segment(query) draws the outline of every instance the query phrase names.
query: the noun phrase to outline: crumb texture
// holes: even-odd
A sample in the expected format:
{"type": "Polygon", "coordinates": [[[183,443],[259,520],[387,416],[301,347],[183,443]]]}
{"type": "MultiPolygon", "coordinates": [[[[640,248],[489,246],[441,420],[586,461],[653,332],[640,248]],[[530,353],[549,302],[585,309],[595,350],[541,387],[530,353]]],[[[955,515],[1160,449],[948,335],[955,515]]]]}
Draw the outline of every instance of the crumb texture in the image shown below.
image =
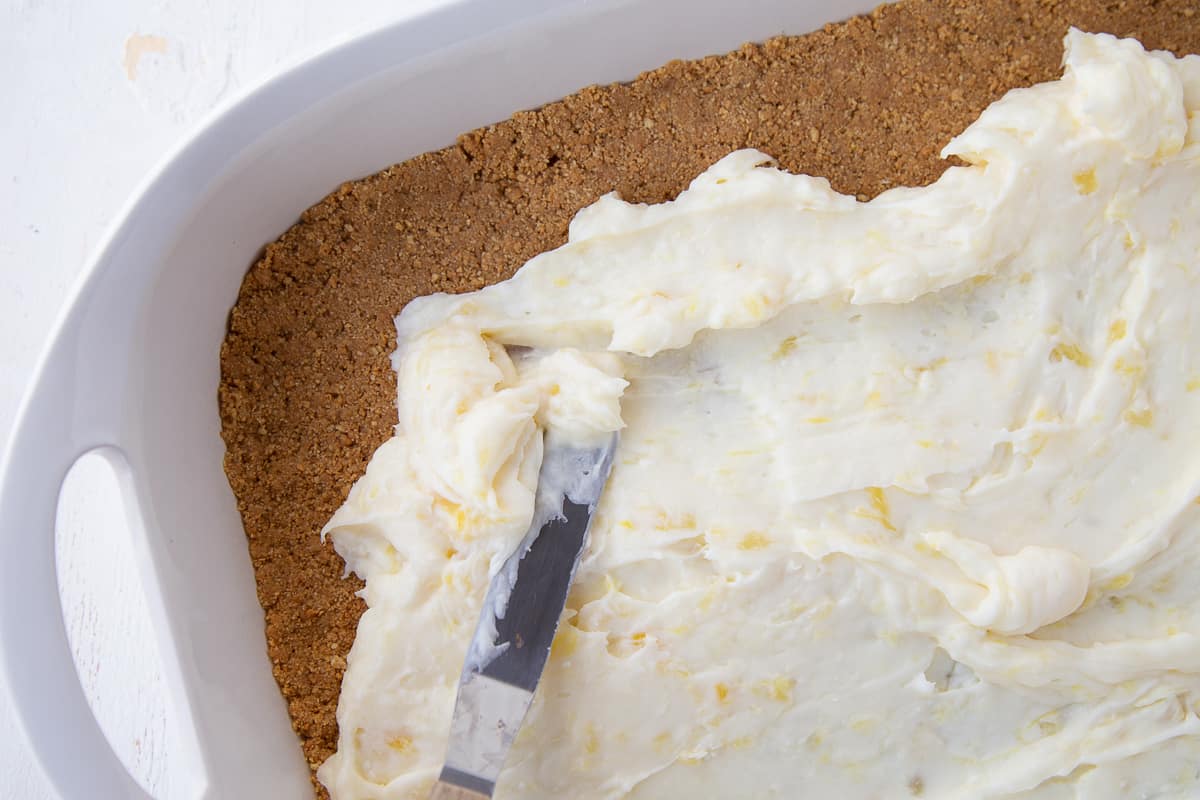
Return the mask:
{"type": "Polygon", "coordinates": [[[867,198],[895,185],[923,185],[935,180],[948,165],[937,157],[941,147],[1006,90],[1057,77],[1067,26],[1139,38],[1148,48],[1200,52],[1200,14],[1193,0],[907,0],[803,36],[786,36],[692,62],[672,62],[627,84],[590,88],[539,109],[464,135],[453,145],[339,187],[271,245],[245,277],[221,354],[220,408],[228,474],[244,522],[266,622],[270,659],[310,766],[314,770],[336,748],[336,704],[345,661],[363,605],[353,594],[362,584],[342,577],[343,563],[317,535],[395,423],[395,379],[388,360],[394,344],[393,318],[411,298],[436,291],[465,292],[506,278],[529,257],[565,242],[568,222],[576,211],[611,190],[634,202],[669,200],[700,172],[732,150],[750,146],[774,155],[787,170],[829,177],[834,189],[867,198]]]}

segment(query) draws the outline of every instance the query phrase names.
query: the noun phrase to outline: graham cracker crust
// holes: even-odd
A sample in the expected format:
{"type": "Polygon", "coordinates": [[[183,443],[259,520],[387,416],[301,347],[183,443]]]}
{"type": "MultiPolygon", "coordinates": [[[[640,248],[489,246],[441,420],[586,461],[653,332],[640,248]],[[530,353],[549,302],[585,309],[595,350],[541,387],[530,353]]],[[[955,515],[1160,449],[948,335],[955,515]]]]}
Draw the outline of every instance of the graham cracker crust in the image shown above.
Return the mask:
{"type": "Polygon", "coordinates": [[[508,277],[528,258],[563,243],[573,213],[613,189],[630,201],[659,202],[671,198],[710,164],[734,149],[753,146],[775,156],[786,170],[828,177],[835,189],[866,199],[894,185],[925,185],[947,168],[937,151],[1007,89],[1057,78],[1067,26],[1139,38],[1148,48],[1200,53],[1200,9],[1194,0],[1107,2],[1096,0],[908,0],[802,36],[785,36],[694,61],[674,61],[627,84],[591,87],[539,109],[463,135],[452,145],[340,186],[267,248],[245,277],[222,350],[219,400],[228,476],[243,519],[266,621],[269,655],[309,765],[314,771],[337,745],[336,705],[345,662],[363,605],[354,595],[361,582],[342,578],[343,562],[317,535],[396,422],[395,380],[388,358],[395,344],[393,319],[410,299],[430,292],[473,290],[508,277]]]}

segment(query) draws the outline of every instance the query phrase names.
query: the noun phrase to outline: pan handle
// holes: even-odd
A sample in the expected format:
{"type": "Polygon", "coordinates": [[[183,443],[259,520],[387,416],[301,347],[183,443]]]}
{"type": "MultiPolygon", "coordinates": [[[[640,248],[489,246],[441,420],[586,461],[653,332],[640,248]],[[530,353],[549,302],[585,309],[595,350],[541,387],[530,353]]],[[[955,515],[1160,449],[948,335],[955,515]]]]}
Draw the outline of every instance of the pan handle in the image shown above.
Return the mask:
{"type": "Polygon", "coordinates": [[[106,739],[86,700],[69,646],[58,587],[55,556],[55,522],[60,486],[78,456],[103,444],[106,431],[90,428],[79,408],[89,398],[80,396],[71,359],[46,357],[33,389],[26,396],[0,475],[0,691],[8,691],[19,724],[46,777],[61,800],[153,800],[128,773],[106,739]]]}

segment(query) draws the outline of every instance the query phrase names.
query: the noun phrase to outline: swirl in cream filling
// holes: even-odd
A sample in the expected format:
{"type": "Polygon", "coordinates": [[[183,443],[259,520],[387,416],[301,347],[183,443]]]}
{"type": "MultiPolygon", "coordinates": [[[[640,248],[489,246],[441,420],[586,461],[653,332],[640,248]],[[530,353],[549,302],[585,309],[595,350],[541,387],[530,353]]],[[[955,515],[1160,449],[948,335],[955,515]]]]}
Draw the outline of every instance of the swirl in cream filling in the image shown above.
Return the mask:
{"type": "Polygon", "coordinates": [[[529,526],[545,430],[580,441],[623,428],[620,448],[540,690],[496,790],[499,798],[734,798],[805,797],[1054,798],[1198,797],[1200,789],[1200,399],[1200,58],[1145,52],[1136,41],[1070,32],[1062,80],[1008,93],[942,151],[966,161],[926,188],[895,188],[865,203],[834,192],[823,179],[780,172],[762,152],[738,151],[717,162],[674,201],[646,207],[606,196],[574,218],[567,245],[532,259],[510,280],[467,295],[420,298],[398,317],[399,425],[325,529],[349,567],[366,579],[366,604],[341,691],[339,750],[318,773],[336,800],[423,797],[441,764],[459,671],[490,575],[529,526]]]}

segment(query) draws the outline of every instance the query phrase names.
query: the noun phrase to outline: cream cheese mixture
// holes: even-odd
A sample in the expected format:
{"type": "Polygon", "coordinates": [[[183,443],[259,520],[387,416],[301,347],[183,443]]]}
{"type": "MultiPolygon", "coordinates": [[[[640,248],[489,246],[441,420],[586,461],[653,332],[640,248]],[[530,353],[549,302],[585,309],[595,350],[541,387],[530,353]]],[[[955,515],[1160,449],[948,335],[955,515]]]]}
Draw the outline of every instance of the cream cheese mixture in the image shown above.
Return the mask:
{"type": "Polygon", "coordinates": [[[496,790],[504,800],[642,798],[1175,798],[1200,796],[1200,126],[1200,58],[1145,52],[1137,42],[1071,31],[1062,80],[1008,93],[943,150],[966,161],[926,188],[895,188],[866,203],[834,192],[824,179],[782,173],[759,151],[738,151],[717,162],[673,202],[643,207],[606,196],[574,218],[568,244],[530,260],[513,279],[468,295],[423,297],[398,317],[399,424],[325,529],[350,568],[366,579],[364,612],[341,691],[339,750],[318,773],[336,800],[425,797],[443,758],[458,677],[489,578],[529,526],[545,429],[578,439],[621,429],[620,447],[539,692],[496,790]]]}

